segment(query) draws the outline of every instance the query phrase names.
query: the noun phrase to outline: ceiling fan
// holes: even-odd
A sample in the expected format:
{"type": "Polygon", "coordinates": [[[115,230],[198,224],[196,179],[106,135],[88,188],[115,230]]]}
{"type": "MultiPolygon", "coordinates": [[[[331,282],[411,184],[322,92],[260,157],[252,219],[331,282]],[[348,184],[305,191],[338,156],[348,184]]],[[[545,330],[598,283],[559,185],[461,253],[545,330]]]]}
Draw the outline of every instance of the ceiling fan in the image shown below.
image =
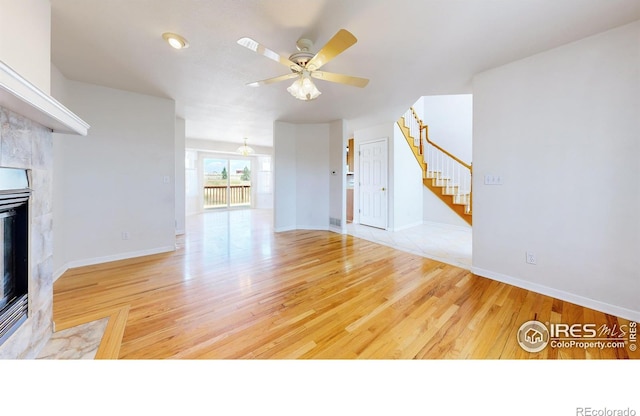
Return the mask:
{"type": "Polygon", "coordinates": [[[311,40],[303,38],[298,40],[296,44],[298,51],[287,58],[280,55],[252,39],[246,37],[236,41],[241,45],[257,53],[282,64],[290,69],[291,73],[247,84],[255,87],[296,78],[295,82],[287,90],[296,98],[307,101],[317,98],[321,93],[313,83],[311,78],[363,88],[369,83],[368,79],[321,71],[320,68],[357,42],[355,36],[345,29],[341,29],[316,53],[311,52],[313,44],[311,40]]]}

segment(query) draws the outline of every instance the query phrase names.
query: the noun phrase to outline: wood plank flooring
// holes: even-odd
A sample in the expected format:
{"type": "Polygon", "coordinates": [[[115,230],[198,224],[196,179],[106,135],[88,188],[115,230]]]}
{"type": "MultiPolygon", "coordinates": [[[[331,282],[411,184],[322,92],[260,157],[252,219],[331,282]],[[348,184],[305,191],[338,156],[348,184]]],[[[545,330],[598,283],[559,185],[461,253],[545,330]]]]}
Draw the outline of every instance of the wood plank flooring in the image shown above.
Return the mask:
{"type": "Polygon", "coordinates": [[[121,323],[114,325],[122,344],[114,347],[112,335],[104,358],[140,359],[466,359],[563,358],[638,358],[639,354],[626,348],[590,349],[558,349],[549,347],[538,353],[526,353],[517,342],[516,335],[521,324],[534,318],[542,322],[629,325],[628,321],[474,275],[466,270],[350,236],[320,231],[296,231],[273,233],[269,220],[252,211],[206,214],[190,217],[187,232],[175,252],[108,263],[69,270],[54,283],[54,319],[58,328],[96,316],[118,316],[121,323]]]}

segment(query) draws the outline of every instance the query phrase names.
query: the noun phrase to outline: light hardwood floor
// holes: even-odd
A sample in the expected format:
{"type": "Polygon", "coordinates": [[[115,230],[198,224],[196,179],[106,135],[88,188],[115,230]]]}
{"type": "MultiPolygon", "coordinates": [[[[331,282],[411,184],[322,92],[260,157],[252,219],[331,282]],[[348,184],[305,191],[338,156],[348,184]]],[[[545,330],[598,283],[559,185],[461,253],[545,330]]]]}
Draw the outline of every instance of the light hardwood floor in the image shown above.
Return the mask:
{"type": "Polygon", "coordinates": [[[521,324],[532,319],[555,323],[591,323],[619,327],[630,324],[625,320],[474,275],[466,270],[351,236],[321,231],[273,232],[269,211],[212,212],[189,217],[187,234],[178,241],[178,248],[175,252],[67,270],[54,284],[54,319],[59,329],[102,317],[111,316],[107,337],[108,343],[95,358],[146,359],[223,359],[227,358],[294,359],[298,358],[331,359],[374,358],[378,359],[543,358],[639,358],[630,348],[604,349],[560,349],[548,347],[539,353],[527,353],[517,343],[516,335],[521,324]]]}

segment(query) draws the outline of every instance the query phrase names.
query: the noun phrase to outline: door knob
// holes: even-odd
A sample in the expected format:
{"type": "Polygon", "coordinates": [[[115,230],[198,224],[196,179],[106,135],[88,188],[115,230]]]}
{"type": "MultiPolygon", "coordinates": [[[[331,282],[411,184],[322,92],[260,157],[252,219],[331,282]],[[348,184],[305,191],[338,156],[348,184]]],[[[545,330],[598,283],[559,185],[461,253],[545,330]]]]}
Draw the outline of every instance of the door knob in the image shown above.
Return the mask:
{"type": "Polygon", "coordinates": [[[386,191],[386,187],[385,189],[384,187],[380,190],[385,191],[386,191]]]}

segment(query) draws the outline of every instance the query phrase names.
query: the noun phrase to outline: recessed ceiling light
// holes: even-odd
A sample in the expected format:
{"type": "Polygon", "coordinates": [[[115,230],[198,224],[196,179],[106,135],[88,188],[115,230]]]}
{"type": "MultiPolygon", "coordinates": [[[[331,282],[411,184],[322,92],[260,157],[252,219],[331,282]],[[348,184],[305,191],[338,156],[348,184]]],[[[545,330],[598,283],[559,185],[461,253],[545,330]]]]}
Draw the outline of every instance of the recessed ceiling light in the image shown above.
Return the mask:
{"type": "Polygon", "coordinates": [[[162,37],[169,43],[169,45],[176,49],[181,49],[188,48],[189,45],[186,39],[179,35],[174,33],[168,32],[164,33],[163,33],[162,37]]]}

